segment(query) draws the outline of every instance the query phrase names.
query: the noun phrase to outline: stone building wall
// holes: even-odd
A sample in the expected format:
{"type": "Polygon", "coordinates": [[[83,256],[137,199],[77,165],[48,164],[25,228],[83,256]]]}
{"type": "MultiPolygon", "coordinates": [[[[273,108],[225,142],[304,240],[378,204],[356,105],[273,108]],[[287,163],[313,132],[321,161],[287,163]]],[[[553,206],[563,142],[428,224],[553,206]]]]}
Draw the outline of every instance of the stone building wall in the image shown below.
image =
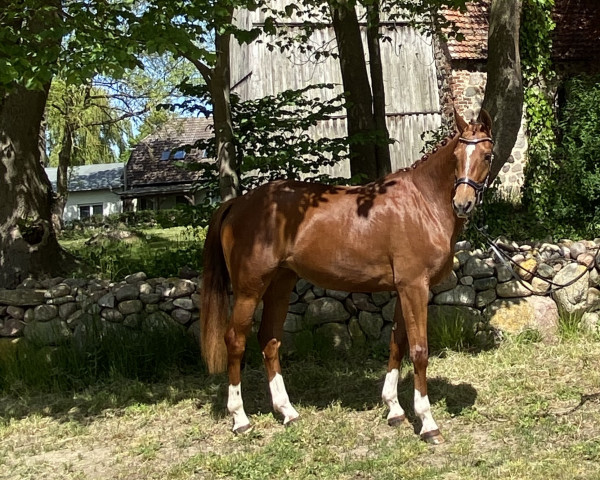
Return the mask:
{"type": "MultiPolygon", "coordinates": [[[[525,269],[538,274],[540,279],[523,270],[517,271],[518,280],[507,266],[491,253],[471,248],[467,242],[458,242],[453,272],[444,282],[431,290],[428,310],[430,324],[459,321],[464,331],[471,334],[481,344],[488,344],[506,333],[517,334],[526,329],[538,329],[544,338],[551,339],[557,332],[559,312],[571,315],[580,315],[587,328],[598,331],[600,303],[600,276],[597,264],[599,239],[592,241],[517,245],[513,242],[499,242],[500,247],[525,269]],[[532,294],[548,292],[550,285],[546,280],[564,284],[579,275],[583,276],[572,285],[544,297],[532,294]]],[[[0,357],[17,342],[24,340],[42,348],[60,345],[70,341],[82,343],[93,328],[99,331],[150,331],[159,325],[182,329],[198,338],[201,279],[161,278],[149,279],[141,272],[116,283],[94,279],[53,278],[42,282],[27,280],[14,290],[0,290],[0,357]]],[[[288,313],[284,325],[284,350],[301,352],[319,347],[324,342],[341,349],[372,344],[389,345],[396,301],[395,294],[387,292],[368,294],[325,290],[300,280],[291,296],[288,313]]],[[[261,306],[254,315],[258,326],[261,306]]]]}

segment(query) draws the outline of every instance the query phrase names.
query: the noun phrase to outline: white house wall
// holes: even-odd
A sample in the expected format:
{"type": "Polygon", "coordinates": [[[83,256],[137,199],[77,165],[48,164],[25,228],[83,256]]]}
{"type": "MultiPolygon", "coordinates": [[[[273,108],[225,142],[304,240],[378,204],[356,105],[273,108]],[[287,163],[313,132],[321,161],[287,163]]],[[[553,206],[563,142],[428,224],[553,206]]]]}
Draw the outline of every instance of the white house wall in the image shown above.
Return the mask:
{"type": "Polygon", "coordinates": [[[105,190],[89,191],[71,192],[68,197],[63,216],[63,221],[68,222],[75,220],[79,220],[79,205],[88,205],[103,204],[103,215],[107,216],[114,213],[122,213],[122,202],[118,194],[107,189],[105,190]]]}

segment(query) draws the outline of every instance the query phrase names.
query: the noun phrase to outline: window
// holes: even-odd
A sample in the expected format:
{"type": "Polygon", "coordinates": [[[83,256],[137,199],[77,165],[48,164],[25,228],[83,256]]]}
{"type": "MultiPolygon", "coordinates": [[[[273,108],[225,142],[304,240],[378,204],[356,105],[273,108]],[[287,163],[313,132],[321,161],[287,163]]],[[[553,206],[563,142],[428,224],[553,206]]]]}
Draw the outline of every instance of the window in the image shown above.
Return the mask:
{"type": "Polygon", "coordinates": [[[186,153],[184,150],[179,150],[177,151],[176,151],[173,158],[177,160],[185,159],[186,153]]]}
{"type": "Polygon", "coordinates": [[[153,198],[149,197],[141,197],[139,206],[140,210],[154,210],[155,208],[155,203],[153,198]]]}
{"type": "Polygon", "coordinates": [[[164,150],[161,155],[161,160],[164,161],[168,160],[170,156],[170,150],[164,150]]]}
{"type": "Polygon", "coordinates": [[[89,205],[78,205],[79,211],[79,220],[83,219],[98,215],[103,215],[103,204],[93,204],[89,205]]]}

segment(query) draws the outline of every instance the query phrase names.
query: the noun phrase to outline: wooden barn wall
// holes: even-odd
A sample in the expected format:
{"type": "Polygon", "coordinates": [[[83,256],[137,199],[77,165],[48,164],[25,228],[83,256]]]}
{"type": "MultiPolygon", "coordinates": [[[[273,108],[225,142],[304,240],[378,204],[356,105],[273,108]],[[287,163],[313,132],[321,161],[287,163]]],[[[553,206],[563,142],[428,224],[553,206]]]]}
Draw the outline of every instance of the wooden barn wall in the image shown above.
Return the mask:
{"type": "MultiPolygon", "coordinates": [[[[435,61],[431,39],[421,35],[414,29],[405,25],[401,25],[392,30],[386,29],[385,34],[390,37],[390,41],[381,42],[381,51],[386,92],[386,110],[390,135],[395,141],[391,147],[392,169],[408,166],[420,157],[423,143],[420,135],[425,131],[438,129],[441,124],[441,114],[435,61]]],[[[334,90],[323,89],[313,92],[313,96],[330,99],[343,92],[338,60],[330,57],[317,61],[309,55],[298,52],[282,52],[277,49],[269,51],[266,45],[271,39],[263,37],[263,43],[253,43],[249,45],[232,45],[231,68],[232,84],[242,99],[256,99],[290,89],[299,89],[311,84],[328,83],[337,84],[334,90]]],[[[336,118],[323,123],[315,131],[316,137],[327,137],[342,136],[346,135],[345,118],[336,118]]],[[[331,51],[336,49],[335,38],[332,28],[314,32],[309,42],[316,46],[327,45],[331,51]]],[[[250,28],[263,20],[259,12],[237,12],[237,21],[243,28],[250,28]]],[[[344,165],[327,172],[339,176],[349,176],[349,165],[344,165]]],[[[293,34],[296,26],[288,27],[293,34]]]]}

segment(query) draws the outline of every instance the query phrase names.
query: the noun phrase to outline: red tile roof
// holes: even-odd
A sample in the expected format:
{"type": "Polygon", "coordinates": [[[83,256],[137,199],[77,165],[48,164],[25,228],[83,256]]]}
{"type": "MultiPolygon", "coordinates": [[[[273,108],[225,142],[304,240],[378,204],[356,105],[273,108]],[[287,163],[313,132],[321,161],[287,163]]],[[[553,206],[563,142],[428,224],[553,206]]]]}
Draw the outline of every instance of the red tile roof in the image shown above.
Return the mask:
{"type": "MultiPolygon", "coordinates": [[[[600,0],[556,0],[552,15],[556,27],[552,34],[553,48],[552,55],[554,59],[564,61],[579,61],[600,62],[600,0]]],[[[446,10],[446,17],[457,25],[460,31],[464,36],[464,40],[460,41],[452,38],[448,40],[448,49],[453,60],[485,60],[487,56],[487,39],[489,23],[490,0],[476,0],[467,4],[467,10],[464,14],[455,10],[446,10]]]]}
{"type": "Polygon", "coordinates": [[[555,0],[555,5],[553,13],[553,19],[556,23],[556,27],[553,33],[553,54],[554,58],[565,61],[590,61],[600,62],[600,0],[555,0]]]}
{"type": "Polygon", "coordinates": [[[455,38],[449,38],[447,45],[452,59],[455,60],[485,60],[487,57],[487,45],[489,10],[490,0],[479,0],[467,3],[467,11],[463,13],[459,11],[449,9],[445,11],[446,18],[457,26],[464,39],[460,42],[455,38]]]}

